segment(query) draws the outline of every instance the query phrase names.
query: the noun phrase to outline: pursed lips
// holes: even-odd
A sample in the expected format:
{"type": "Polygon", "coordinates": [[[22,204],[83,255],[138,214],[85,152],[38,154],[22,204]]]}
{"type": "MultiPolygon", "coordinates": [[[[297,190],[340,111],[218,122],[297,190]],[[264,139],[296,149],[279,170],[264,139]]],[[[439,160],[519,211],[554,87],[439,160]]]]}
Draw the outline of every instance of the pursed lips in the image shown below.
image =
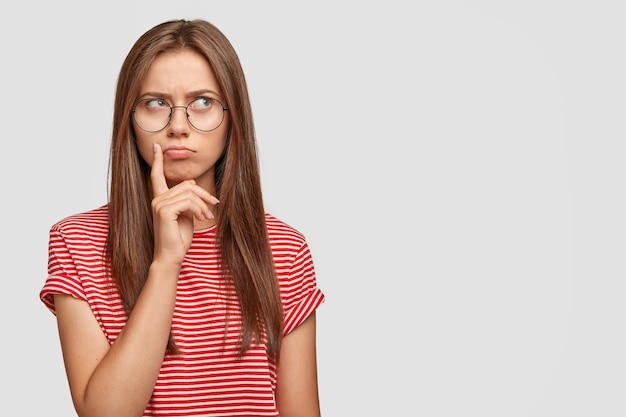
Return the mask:
{"type": "Polygon", "coordinates": [[[168,146],[164,151],[164,156],[173,159],[183,159],[187,158],[195,152],[190,149],[183,146],[168,146]]]}

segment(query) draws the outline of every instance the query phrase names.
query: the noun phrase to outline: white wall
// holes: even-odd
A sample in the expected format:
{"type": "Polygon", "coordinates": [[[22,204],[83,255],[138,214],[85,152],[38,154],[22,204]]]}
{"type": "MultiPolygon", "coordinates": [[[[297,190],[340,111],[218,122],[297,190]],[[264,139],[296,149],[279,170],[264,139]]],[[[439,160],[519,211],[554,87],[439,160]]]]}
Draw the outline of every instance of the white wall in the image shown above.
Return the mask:
{"type": "Polygon", "coordinates": [[[0,170],[3,179],[2,258],[5,294],[0,309],[4,337],[1,349],[2,408],[12,415],[73,415],[53,317],[37,298],[46,276],[48,228],[62,217],[106,202],[106,175],[114,84],[121,62],[137,36],[157,22],[180,17],[209,19],[224,31],[239,52],[249,84],[257,127],[267,208],[306,234],[316,261],[319,284],[328,297],[318,313],[320,390],[324,417],[367,416],[476,416],[487,417],[622,416],[626,414],[625,259],[626,244],[625,151],[625,10],[619,1],[525,1],[351,2],[113,1],[99,3],[59,0],[4,3],[0,39],[2,49],[0,170]]]}

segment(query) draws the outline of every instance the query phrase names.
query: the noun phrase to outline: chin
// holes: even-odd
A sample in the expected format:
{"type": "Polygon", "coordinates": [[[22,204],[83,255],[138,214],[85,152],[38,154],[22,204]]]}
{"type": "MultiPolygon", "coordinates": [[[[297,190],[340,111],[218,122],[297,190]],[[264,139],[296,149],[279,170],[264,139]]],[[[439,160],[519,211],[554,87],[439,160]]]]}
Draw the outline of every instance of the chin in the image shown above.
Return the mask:
{"type": "Polygon", "coordinates": [[[166,178],[167,183],[170,188],[184,181],[189,180],[193,180],[196,178],[192,176],[178,175],[167,175],[166,178]]]}

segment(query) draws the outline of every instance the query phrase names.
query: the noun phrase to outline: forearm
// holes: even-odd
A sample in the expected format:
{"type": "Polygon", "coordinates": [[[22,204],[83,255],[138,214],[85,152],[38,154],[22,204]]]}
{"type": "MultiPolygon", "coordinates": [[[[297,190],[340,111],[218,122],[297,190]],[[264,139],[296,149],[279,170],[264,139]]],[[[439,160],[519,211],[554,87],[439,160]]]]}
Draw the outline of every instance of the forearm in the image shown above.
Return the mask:
{"type": "Polygon", "coordinates": [[[147,280],[125,327],[91,376],[85,390],[79,415],[84,416],[140,416],[149,402],[164,356],[169,337],[176,296],[177,275],[179,271],[176,267],[161,268],[154,264],[150,268],[147,280]]]}
{"type": "Polygon", "coordinates": [[[277,375],[276,403],[281,416],[288,417],[320,417],[320,409],[318,390],[316,352],[316,331],[315,312],[289,334],[283,338],[281,345],[280,359],[278,364],[277,375]]]}

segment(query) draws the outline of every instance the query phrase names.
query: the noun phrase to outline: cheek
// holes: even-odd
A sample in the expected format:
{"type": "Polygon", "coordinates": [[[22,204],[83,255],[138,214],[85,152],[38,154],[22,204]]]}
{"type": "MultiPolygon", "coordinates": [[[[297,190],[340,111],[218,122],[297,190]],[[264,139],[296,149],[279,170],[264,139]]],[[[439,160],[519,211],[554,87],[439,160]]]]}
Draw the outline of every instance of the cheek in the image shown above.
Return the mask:
{"type": "Polygon", "coordinates": [[[139,153],[143,160],[151,167],[154,156],[153,145],[154,147],[153,141],[149,140],[141,135],[136,135],[136,140],[135,142],[139,153]]]}
{"type": "Polygon", "coordinates": [[[229,127],[228,123],[223,123],[219,128],[212,132],[209,132],[208,137],[202,141],[205,145],[205,151],[213,155],[214,158],[221,156],[224,151],[228,143],[229,127]]]}

